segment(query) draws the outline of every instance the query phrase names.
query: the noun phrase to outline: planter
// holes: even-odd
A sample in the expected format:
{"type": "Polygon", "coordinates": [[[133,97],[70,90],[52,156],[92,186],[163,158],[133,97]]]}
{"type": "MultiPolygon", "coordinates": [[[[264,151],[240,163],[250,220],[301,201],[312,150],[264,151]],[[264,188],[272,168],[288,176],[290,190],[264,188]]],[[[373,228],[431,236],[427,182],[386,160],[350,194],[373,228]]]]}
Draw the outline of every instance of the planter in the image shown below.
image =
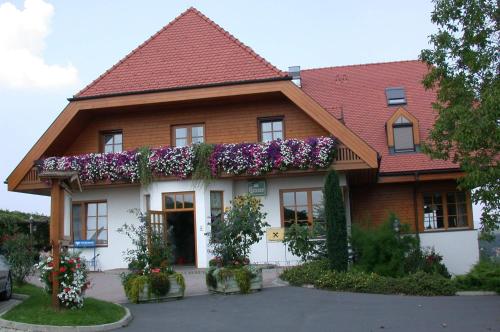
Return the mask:
{"type": "Polygon", "coordinates": [[[262,268],[253,266],[244,266],[246,267],[234,268],[220,268],[212,267],[207,272],[207,286],[209,291],[216,293],[228,294],[241,293],[249,293],[261,290],[263,286],[262,268]],[[240,286],[242,282],[243,291],[240,286]],[[248,281],[247,288],[245,286],[248,281]]]}
{"type": "Polygon", "coordinates": [[[155,295],[150,288],[151,287],[151,279],[146,276],[139,276],[133,277],[126,282],[125,291],[130,302],[135,303],[148,302],[152,301],[157,302],[175,299],[181,299],[184,295],[185,285],[183,276],[179,273],[173,273],[168,276],[169,285],[168,292],[164,295],[155,295]]]}

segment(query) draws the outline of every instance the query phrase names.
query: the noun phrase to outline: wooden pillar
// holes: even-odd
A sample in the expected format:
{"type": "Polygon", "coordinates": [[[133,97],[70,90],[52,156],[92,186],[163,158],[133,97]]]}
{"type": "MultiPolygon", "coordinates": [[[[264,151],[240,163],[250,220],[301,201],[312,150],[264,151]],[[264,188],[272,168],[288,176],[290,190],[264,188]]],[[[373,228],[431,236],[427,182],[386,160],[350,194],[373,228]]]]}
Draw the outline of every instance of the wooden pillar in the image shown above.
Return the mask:
{"type": "Polygon", "coordinates": [[[50,229],[50,240],[52,247],[53,266],[52,279],[52,305],[54,309],[59,309],[59,300],[57,296],[59,289],[59,282],[58,277],[60,257],[60,242],[61,222],[63,222],[63,216],[61,203],[64,198],[62,189],[60,185],[60,180],[54,179],[52,180],[51,195],[51,206],[50,229]]]}

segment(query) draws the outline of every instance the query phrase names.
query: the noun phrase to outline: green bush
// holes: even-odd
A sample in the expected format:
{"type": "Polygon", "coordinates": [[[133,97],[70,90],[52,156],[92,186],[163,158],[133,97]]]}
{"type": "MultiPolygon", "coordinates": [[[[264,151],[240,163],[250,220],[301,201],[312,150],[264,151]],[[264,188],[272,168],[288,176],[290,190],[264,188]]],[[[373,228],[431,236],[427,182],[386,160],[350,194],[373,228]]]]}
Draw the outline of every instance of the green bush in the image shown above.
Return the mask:
{"type": "Polygon", "coordinates": [[[294,255],[300,257],[303,262],[327,257],[326,256],[326,244],[324,239],[325,233],[325,227],[320,223],[316,223],[311,227],[294,223],[286,229],[285,234],[284,242],[290,252],[294,255]]]}
{"type": "Polygon", "coordinates": [[[323,274],[329,270],[329,262],[327,259],[308,262],[301,265],[285,269],[281,274],[280,278],[288,282],[292,285],[296,285],[299,286],[305,284],[314,284],[319,277],[323,274]]]}
{"type": "Polygon", "coordinates": [[[412,274],[421,271],[431,274],[438,274],[446,278],[452,278],[446,267],[442,262],[443,257],[435,252],[433,248],[431,249],[421,249],[417,247],[417,248],[412,249],[405,259],[404,266],[405,273],[412,274]]]}
{"type": "MultiPolygon", "coordinates": [[[[375,228],[365,229],[353,224],[352,231],[352,244],[355,254],[355,263],[358,268],[366,272],[372,272],[384,276],[400,277],[406,275],[405,266],[405,260],[412,251],[419,250],[419,244],[417,238],[411,235],[400,235],[394,230],[393,225],[396,216],[392,213],[386,222],[375,228]]],[[[400,232],[405,233],[409,231],[408,225],[402,224],[400,232]]]]}
{"type": "Polygon", "coordinates": [[[153,273],[149,276],[150,280],[151,290],[152,294],[156,295],[157,296],[164,296],[169,292],[170,288],[170,284],[169,275],[166,273],[153,273]]]}
{"type": "Polygon", "coordinates": [[[456,289],[452,281],[437,274],[428,274],[424,272],[420,272],[400,278],[385,277],[372,273],[367,273],[360,271],[341,272],[331,271],[327,271],[314,283],[317,288],[327,289],[337,291],[343,291],[367,293],[390,294],[398,294],[428,296],[451,295],[455,295],[456,289]]]}
{"type": "Polygon", "coordinates": [[[347,228],[345,214],[345,210],[342,192],[339,183],[338,173],[334,170],[330,170],[327,175],[324,187],[326,228],[327,232],[326,241],[327,251],[330,267],[331,269],[339,271],[346,271],[348,267],[347,228]]]}
{"type": "Polygon", "coordinates": [[[34,270],[36,251],[33,245],[32,239],[29,235],[23,234],[17,234],[7,238],[3,241],[2,250],[10,266],[13,279],[15,283],[20,284],[25,283],[25,280],[34,270]]]}
{"type": "Polygon", "coordinates": [[[467,274],[462,276],[457,276],[455,279],[456,284],[458,289],[463,290],[475,290],[494,291],[500,294],[500,263],[487,260],[483,260],[474,266],[471,271],[467,274]]]}
{"type": "Polygon", "coordinates": [[[242,294],[246,294],[250,293],[251,287],[251,279],[257,276],[257,271],[255,271],[255,268],[249,265],[244,265],[242,266],[237,266],[221,267],[211,266],[206,274],[206,283],[209,288],[216,289],[219,282],[226,282],[229,278],[234,278],[242,294]]]}

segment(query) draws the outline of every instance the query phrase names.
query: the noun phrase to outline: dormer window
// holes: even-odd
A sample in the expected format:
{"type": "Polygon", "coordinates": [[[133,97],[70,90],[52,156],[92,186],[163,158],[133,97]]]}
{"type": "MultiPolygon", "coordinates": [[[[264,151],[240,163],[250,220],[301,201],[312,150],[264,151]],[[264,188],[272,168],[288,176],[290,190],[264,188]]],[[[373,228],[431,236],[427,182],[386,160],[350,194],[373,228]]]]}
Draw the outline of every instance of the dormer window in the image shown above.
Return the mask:
{"type": "Polygon", "coordinates": [[[404,88],[400,87],[396,87],[398,88],[387,88],[385,92],[386,92],[387,103],[389,106],[402,105],[406,104],[407,102],[404,88]]]}
{"type": "Polygon", "coordinates": [[[401,153],[414,152],[419,150],[419,131],[418,120],[411,114],[402,107],[397,110],[387,122],[386,126],[388,145],[391,153],[401,153]]]}

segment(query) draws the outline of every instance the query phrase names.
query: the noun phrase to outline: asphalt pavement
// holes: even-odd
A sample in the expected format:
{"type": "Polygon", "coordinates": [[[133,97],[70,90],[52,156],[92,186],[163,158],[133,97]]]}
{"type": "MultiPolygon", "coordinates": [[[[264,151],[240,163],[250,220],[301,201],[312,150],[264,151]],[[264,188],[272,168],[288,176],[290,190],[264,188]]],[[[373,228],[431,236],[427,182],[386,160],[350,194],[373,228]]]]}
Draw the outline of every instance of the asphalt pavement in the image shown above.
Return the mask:
{"type": "Polygon", "coordinates": [[[201,331],[205,332],[240,331],[308,331],[430,331],[476,332],[481,331],[500,331],[500,296],[471,296],[423,297],[344,293],[294,287],[265,288],[260,292],[247,295],[205,295],[189,297],[171,302],[128,305],[135,319],[122,331],[201,331]]]}

